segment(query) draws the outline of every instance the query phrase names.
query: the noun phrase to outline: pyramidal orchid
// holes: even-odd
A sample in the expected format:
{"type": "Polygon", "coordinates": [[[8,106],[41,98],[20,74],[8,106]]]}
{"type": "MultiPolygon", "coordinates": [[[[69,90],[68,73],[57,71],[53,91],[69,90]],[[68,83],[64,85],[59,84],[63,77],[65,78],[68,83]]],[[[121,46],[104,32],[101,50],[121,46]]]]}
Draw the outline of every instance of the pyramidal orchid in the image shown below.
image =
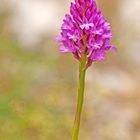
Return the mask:
{"type": "Polygon", "coordinates": [[[64,53],[72,53],[75,58],[80,62],[79,73],[79,80],[78,99],[77,108],[74,125],[72,140],[78,140],[79,131],[81,116],[82,109],[84,97],[85,77],[86,69],[90,66],[91,66],[93,62],[98,61],[105,60],[105,55],[107,51],[111,50],[115,51],[117,49],[112,45],[110,43],[112,36],[112,34],[110,24],[105,18],[102,14],[102,13],[98,8],[95,0],[75,0],[75,2],[72,2],[70,8],[70,14],[66,14],[65,18],[62,25],[61,30],[60,36],[56,37],[56,41],[61,43],[60,47],[60,51],[64,53]]]}

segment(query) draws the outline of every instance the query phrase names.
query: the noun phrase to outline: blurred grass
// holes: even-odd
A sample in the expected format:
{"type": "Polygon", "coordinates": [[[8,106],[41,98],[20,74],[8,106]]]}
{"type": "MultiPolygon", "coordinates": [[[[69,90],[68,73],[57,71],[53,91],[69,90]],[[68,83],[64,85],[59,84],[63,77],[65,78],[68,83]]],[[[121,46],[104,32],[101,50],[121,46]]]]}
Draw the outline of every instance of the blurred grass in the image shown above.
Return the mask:
{"type": "MultiPolygon", "coordinates": [[[[52,139],[59,140],[60,138],[65,139],[70,133],[70,128],[68,124],[64,122],[69,122],[69,116],[68,112],[65,113],[58,108],[58,111],[56,105],[53,106],[52,103],[57,103],[56,100],[60,100],[61,97],[54,95],[59,88],[59,85],[51,85],[51,83],[47,83],[43,84],[39,81],[40,76],[45,76],[46,80],[44,79],[47,82],[49,82],[49,74],[47,74],[47,71],[52,68],[54,64],[54,60],[50,59],[45,55],[39,54],[36,52],[32,52],[24,50],[18,46],[17,42],[10,36],[6,34],[1,32],[0,37],[0,125],[1,123],[0,130],[0,139],[5,140],[41,140],[52,139]],[[41,87],[35,87],[37,81],[41,87]],[[56,91],[48,91],[51,90],[49,86],[56,91]],[[65,132],[65,136],[61,134],[65,132]]],[[[5,18],[0,18],[2,20],[5,18]]]]}

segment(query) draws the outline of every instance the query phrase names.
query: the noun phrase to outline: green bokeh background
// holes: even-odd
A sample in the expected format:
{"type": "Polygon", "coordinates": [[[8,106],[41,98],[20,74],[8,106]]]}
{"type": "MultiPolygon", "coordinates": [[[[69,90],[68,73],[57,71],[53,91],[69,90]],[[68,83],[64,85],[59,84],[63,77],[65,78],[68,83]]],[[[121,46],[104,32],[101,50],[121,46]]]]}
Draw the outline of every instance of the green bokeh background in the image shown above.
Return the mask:
{"type": "MultiPolygon", "coordinates": [[[[76,97],[78,78],[78,61],[72,58],[71,54],[61,54],[58,50],[58,45],[54,40],[56,34],[58,34],[59,30],[43,37],[41,42],[37,43],[32,47],[36,49],[25,49],[23,45],[18,41],[10,26],[9,26],[11,15],[13,9],[8,8],[0,13],[0,140],[70,140],[73,124],[76,102],[76,97]]],[[[140,35],[139,28],[135,29],[135,21],[132,26],[126,21],[121,19],[120,8],[123,3],[119,0],[114,1],[108,0],[103,1],[99,0],[98,3],[100,7],[112,25],[114,36],[112,43],[118,47],[118,53],[113,53],[109,52],[107,56],[107,61],[96,63],[87,71],[85,99],[80,136],[80,140],[140,140],[140,113],[139,109],[140,101],[139,87],[140,77],[139,73],[140,67],[139,59],[134,59],[138,52],[137,49],[131,56],[129,52],[132,52],[134,43],[140,45],[139,38],[140,35]]],[[[60,3],[68,3],[68,2],[60,0],[60,3]]],[[[62,13],[61,18],[65,17],[62,13]]],[[[68,7],[64,11],[68,11],[68,7]]],[[[3,0],[1,0],[2,5],[3,0]]]]}

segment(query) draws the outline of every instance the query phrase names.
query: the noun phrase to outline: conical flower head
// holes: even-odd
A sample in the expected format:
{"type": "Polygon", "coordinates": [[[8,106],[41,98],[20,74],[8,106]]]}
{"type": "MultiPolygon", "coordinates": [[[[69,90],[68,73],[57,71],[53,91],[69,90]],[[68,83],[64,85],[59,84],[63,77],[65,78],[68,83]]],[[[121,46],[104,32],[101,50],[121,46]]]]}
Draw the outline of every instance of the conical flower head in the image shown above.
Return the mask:
{"type": "Polygon", "coordinates": [[[61,42],[60,50],[61,52],[68,53],[73,53],[73,54],[80,62],[82,54],[86,55],[87,59],[87,67],[91,65],[93,61],[98,61],[105,60],[105,55],[108,50],[115,50],[115,46],[114,48],[110,43],[111,37],[112,39],[112,34],[110,25],[107,21],[103,16],[101,12],[98,8],[96,4],[95,0],[75,0],[75,2],[71,3],[70,10],[70,14],[66,14],[66,15],[61,28],[61,35],[56,38],[57,42],[61,42]]]}

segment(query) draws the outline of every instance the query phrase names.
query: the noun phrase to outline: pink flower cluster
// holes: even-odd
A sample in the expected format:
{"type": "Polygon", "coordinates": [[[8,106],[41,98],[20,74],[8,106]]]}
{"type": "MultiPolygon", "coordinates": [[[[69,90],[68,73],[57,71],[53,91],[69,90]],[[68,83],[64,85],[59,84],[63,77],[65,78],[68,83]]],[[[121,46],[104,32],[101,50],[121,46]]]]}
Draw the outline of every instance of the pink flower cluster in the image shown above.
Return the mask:
{"type": "Polygon", "coordinates": [[[85,54],[87,57],[87,65],[90,66],[94,61],[98,61],[105,60],[105,55],[108,50],[116,50],[116,48],[112,45],[110,43],[111,37],[112,39],[112,34],[110,25],[103,16],[101,12],[98,8],[96,4],[95,0],[75,0],[75,2],[71,3],[70,10],[70,14],[66,14],[66,15],[61,28],[61,35],[56,38],[56,41],[61,43],[60,50],[61,52],[68,53],[73,53],[73,54],[80,62],[82,54],[85,54]]]}

